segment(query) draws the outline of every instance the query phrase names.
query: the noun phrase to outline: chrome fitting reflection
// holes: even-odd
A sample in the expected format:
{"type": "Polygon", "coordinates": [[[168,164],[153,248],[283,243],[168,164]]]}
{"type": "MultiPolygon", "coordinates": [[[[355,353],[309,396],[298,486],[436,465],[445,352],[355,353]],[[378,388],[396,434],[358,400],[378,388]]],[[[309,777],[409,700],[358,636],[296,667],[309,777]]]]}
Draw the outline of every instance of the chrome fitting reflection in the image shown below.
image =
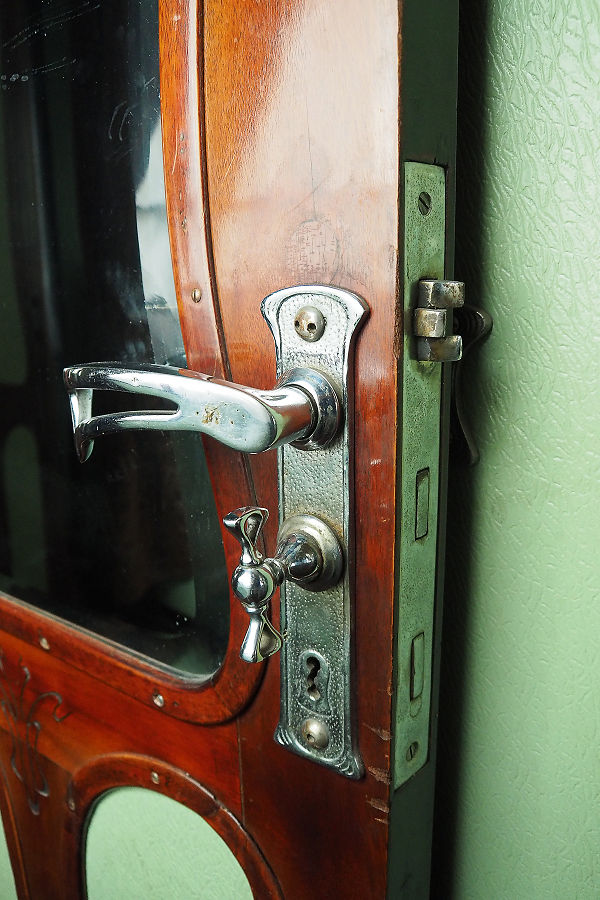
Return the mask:
{"type": "Polygon", "coordinates": [[[247,662],[258,662],[280,650],[283,640],[268,617],[269,603],[276,590],[285,580],[293,582],[310,591],[322,591],[337,584],[342,574],[343,558],[340,543],[331,528],[314,516],[306,515],[292,517],[284,522],[279,532],[277,552],[273,558],[264,558],[256,545],[268,516],[268,509],[256,507],[244,507],[233,511],[224,518],[224,525],[240,543],[242,549],[240,561],[232,576],[232,589],[250,616],[250,623],[241,647],[240,656],[247,662]]]}
{"type": "Polygon", "coordinates": [[[249,453],[258,453],[292,442],[310,449],[328,446],[339,431],[342,419],[341,407],[336,390],[324,375],[307,368],[290,371],[272,391],[261,391],[184,369],[146,364],[125,367],[117,363],[95,363],[65,368],[64,379],[70,400],[76,450],[81,463],[90,457],[96,437],[127,430],[196,431],[209,435],[232,449],[249,453]],[[113,390],[159,397],[177,405],[174,411],[124,412],[93,417],[92,412],[93,390],[113,390]]]}

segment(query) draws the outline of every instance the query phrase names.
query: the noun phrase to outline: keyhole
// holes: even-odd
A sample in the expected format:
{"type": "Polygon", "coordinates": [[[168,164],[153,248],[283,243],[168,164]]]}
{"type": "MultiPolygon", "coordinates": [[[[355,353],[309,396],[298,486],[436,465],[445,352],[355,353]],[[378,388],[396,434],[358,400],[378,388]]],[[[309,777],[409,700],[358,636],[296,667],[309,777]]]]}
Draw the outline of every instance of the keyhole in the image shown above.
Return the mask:
{"type": "Polygon", "coordinates": [[[306,664],[308,671],[306,681],[306,688],[308,696],[313,700],[318,701],[322,695],[316,683],[316,679],[320,669],[320,662],[316,657],[311,656],[306,659],[306,664]]]}

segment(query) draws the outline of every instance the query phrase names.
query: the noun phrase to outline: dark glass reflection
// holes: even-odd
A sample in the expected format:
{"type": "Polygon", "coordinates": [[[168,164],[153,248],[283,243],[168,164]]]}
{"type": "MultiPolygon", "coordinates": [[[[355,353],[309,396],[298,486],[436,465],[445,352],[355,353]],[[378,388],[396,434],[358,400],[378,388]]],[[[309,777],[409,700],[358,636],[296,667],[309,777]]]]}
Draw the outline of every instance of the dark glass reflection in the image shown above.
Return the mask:
{"type": "MultiPolygon", "coordinates": [[[[0,501],[0,589],[185,672],[212,675],[223,657],[228,631],[228,594],[223,552],[200,436],[130,433],[98,440],[91,461],[81,467],[75,458],[67,399],[61,376],[64,365],[101,360],[142,361],[186,365],[173,288],[165,215],[160,136],[157,0],[86,0],[78,3],[22,0],[0,6],[0,317],[1,464],[0,501]]],[[[95,400],[95,411],[131,408],[131,399],[113,393],[95,400]]]]}

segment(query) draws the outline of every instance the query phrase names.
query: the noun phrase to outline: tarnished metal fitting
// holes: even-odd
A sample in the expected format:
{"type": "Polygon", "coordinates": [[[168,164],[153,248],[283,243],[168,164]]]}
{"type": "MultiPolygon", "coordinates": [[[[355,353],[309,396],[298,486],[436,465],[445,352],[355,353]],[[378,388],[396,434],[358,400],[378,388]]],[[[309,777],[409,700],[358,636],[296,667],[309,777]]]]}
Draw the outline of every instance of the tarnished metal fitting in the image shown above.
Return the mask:
{"type": "Polygon", "coordinates": [[[417,357],[418,361],[447,362],[460,360],[462,354],[462,337],[453,333],[453,310],[464,305],[464,283],[456,281],[442,281],[431,279],[423,279],[419,282],[417,306],[413,314],[413,333],[417,339],[417,357]]]}
{"type": "Polygon", "coordinates": [[[294,327],[297,334],[304,340],[310,342],[318,341],[322,336],[324,332],[326,323],[322,312],[316,307],[311,305],[307,305],[298,310],[294,319],[294,327]]]}

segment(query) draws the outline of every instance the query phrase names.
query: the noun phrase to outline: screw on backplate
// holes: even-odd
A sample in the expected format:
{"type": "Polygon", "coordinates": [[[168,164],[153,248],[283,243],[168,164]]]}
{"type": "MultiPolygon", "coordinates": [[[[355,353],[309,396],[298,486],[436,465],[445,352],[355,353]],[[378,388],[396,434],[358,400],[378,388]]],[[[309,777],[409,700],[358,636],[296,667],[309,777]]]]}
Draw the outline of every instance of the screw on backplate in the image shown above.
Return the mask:
{"type": "Polygon", "coordinates": [[[155,692],[152,697],[153,702],[157,707],[161,708],[165,706],[165,701],[163,695],[158,692],[155,692]]]}
{"type": "Polygon", "coordinates": [[[73,798],[69,798],[67,801],[67,805],[70,811],[74,812],[76,808],[75,800],[73,798]]]}
{"type": "Polygon", "coordinates": [[[416,756],[418,752],[419,748],[418,742],[414,741],[408,746],[406,753],[406,760],[409,762],[413,760],[416,756]]]}
{"type": "Polygon", "coordinates": [[[431,210],[432,206],[432,197],[426,192],[424,191],[420,193],[418,200],[418,207],[420,212],[423,216],[427,216],[431,210]]]}
{"type": "Polygon", "coordinates": [[[298,310],[294,318],[294,326],[297,333],[303,340],[310,342],[314,342],[319,340],[324,333],[326,322],[324,317],[319,309],[313,306],[305,306],[298,310]]]}
{"type": "Polygon", "coordinates": [[[158,785],[160,782],[160,777],[158,773],[152,770],[151,775],[151,779],[152,783],[158,785]]]}
{"type": "Polygon", "coordinates": [[[46,637],[40,635],[39,640],[39,644],[41,648],[47,651],[50,650],[50,644],[46,637]]]}
{"type": "Polygon", "coordinates": [[[202,291],[200,288],[196,287],[191,292],[191,297],[192,301],[196,303],[200,302],[200,301],[202,297],[202,291]]]}

